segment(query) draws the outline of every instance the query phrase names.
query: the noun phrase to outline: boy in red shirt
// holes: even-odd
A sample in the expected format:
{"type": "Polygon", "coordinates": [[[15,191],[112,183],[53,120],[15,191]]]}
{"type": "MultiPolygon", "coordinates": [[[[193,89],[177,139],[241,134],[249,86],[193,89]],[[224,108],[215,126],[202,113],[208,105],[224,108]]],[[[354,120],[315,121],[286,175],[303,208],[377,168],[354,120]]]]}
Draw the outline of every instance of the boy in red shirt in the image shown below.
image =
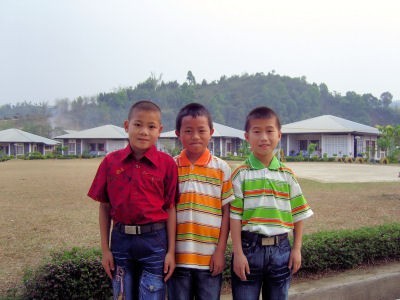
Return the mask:
{"type": "Polygon", "coordinates": [[[127,119],[124,123],[124,127],[129,137],[129,145],[125,148],[108,154],[101,163],[88,194],[92,199],[100,202],[99,216],[102,256],[102,264],[108,276],[112,279],[114,299],[165,299],[165,283],[173,273],[175,266],[175,250],[176,216],[175,206],[177,191],[177,167],[172,157],[156,149],[155,145],[162,130],[161,115],[160,107],[150,101],[139,101],[132,106],[127,119]],[[113,225],[110,244],[109,240],[112,220],[113,225]]]}

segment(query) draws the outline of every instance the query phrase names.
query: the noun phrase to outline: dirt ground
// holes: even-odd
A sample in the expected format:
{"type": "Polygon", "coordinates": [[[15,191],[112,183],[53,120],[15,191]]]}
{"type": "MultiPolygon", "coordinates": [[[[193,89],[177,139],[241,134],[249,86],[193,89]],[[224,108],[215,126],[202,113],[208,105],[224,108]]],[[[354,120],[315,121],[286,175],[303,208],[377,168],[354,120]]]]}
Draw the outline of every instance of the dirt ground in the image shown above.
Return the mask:
{"type": "MultiPolygon", "coordinates": [[[[11,288],[19,288],[24,270],[35,267],[54,250],[70,248],[74,246],[97,247],[99,243],[98,216],[98,204],[88,198],[86,194],[101,159],[77,160],[55,160],[33,161],[11,160],[0,164],[0,226],[4,229],[0,233],[0,298],[11,288]]],[[[306,164],[297,163],[291,166],[297,173],[304,192],[315,214],[305,225],[305,234],[317,231],[350,228],[394,222],[400,222],[400,183],[396,176],[392,181],[381,182],[377,181],[356,183],[327,183],[303,178],[302,167],[308,172],[313,168],[321,167],[318,163],[306,164]]],[[[347,165],[343,164],[334,171],[337,165],[333,163],[321,168],[342,178],[339,171],[347,165]]],[[[358,172],[377,174],[377,167],[358,172]]],[[[305,178],[313,178],[306,174],[305,178]]],[[[317,177],[321,178],[320,172],[317,177]]]]}

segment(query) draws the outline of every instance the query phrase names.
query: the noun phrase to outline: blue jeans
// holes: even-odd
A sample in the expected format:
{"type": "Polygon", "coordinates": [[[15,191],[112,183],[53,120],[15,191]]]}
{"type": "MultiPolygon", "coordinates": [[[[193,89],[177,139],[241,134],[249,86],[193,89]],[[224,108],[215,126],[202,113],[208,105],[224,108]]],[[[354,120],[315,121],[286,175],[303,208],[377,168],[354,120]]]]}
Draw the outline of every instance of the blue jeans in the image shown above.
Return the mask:
{"type": "Polygon", "coordinates": [[[242,282],[233,271],[233,260],[232,263],[232,292],[234,300],[258,300],[262,287],[262,299],[279,300],[284,300],[288,299],[288,291],[291,277],[291,273],[288,265],[291,249],[289,241],[287,238],[283,240],[277,246],[262,246],[260,241],[261,237],[255,233],[253,237],[242,237],[242,245],[243,251],[248,261],[250,269],[250,274],[246,274],[247,280],[242,282]]]}
{"type": "Polygon", "coordinates": [[[199,300],[216,300],[220,299],[220,295],[222,280],[222,274],[215,276],[211,276],[210,270],[206,270],[187,268],[177,267],[174,272],[172,277],[167,281],[168,291],[168,299],[173,300],[190,300],[194,299],[199,300]]]}
{"type": "Polygon", "coordinates": [[[165,284],[163,280],[163,271],[167,245],[167,239],[166,228],[140,235],[132,235],[123,233],[113,228],[111,236],[111,249],[114,259],[115,269],[112,282],[113,286],[113,298],[117,300],[119,295],[123,295],[123,299],[158,300],[165,300],[165,284]]]}

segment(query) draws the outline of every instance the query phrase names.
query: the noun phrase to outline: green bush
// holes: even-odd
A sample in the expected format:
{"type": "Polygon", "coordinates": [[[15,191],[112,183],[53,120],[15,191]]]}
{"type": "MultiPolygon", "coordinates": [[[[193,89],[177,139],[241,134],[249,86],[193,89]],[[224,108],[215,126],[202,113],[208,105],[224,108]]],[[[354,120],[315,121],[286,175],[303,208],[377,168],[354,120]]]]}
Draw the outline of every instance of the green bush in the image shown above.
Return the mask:
{"type": "Polygon", "coordinates": [[[101,254],[99,250],[91,249],[83,249],[73,248],[72,250],[60,252],[52,254],[50,260],[42,265],[36,271],[26,271],[24,278],[25,293],[24,298],[29,299],[109,299],[112,295],[111,283],[102,267],[100,260],[101,254]]]}
{"type": "Polygon", "coordinates": [[[12,157],[5,155],[0,155],[0,162],[7,161],[11,159],[12,159],[12,157]]]}
{"type": "Polygon", "coordinates": [[[366,227],[354,230],[346,230],[326,232],[322,232],[304,236],[302,252],[303,258],[302,270],[312,272],[322,272],[328,270],[339,270],[348,269],[363,264],[372,264],[377,261],[388,259],[400,259],[400,224],[388,224],[375,227],[366,227]]]}
{"type": "Polygon", "coordinates": [[[27,153],[24,158],[26,160],[31,160],[44,159],[45,157],[39,152],[29,152],[31,153],[27,153]]]}

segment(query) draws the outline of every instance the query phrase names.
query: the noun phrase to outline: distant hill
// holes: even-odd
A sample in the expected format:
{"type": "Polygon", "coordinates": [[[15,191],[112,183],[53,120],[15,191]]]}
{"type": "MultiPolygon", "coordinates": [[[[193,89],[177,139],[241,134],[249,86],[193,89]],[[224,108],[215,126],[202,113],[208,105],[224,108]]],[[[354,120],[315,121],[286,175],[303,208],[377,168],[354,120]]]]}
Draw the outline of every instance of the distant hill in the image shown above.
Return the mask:
{"type": "Polygon", "coordinates": [[[0,129],[10,126],[20,128],[38,134],[49,135],[49,130],[52,134],[63,129],[83,129],[108,124],[121,126],[131,105],[138,100],[145,99],[151,99],[162,108],[165,131],[174,128],[176,114],[183,105],[192,102],[198,102],[204,104],[211,112],[215,121],[242,130],[246,114],[253,108],[263,105],[270,106],[279,114],[283,124],[301,120],[325,114],[329,114],[359,122],[371,126],[393,124],[400,124],[400,110],[397,102],[392,102],[392,96],[388,91],[377,97],[371,94],[360,94],[350,91],[343,95],[328,90],[327,84],[308,83],[305,77],[293,78],[272,73],[266,74],[262,73],[237,75],[229,77],[223,76],[217,81],[197,83],[193,74],[189,71],[186,83],[180,84],[176,81],[165,82],[158,78],[151,77],[133,87],[121,88],[113,92],[103,93],[90,97],[79,97],[73,100],[65,99],[56,101],[55,107],[49,107],[46,103],[38,104],[25,103],[14,105],[5,105],[0,107],[0,129]]]}

